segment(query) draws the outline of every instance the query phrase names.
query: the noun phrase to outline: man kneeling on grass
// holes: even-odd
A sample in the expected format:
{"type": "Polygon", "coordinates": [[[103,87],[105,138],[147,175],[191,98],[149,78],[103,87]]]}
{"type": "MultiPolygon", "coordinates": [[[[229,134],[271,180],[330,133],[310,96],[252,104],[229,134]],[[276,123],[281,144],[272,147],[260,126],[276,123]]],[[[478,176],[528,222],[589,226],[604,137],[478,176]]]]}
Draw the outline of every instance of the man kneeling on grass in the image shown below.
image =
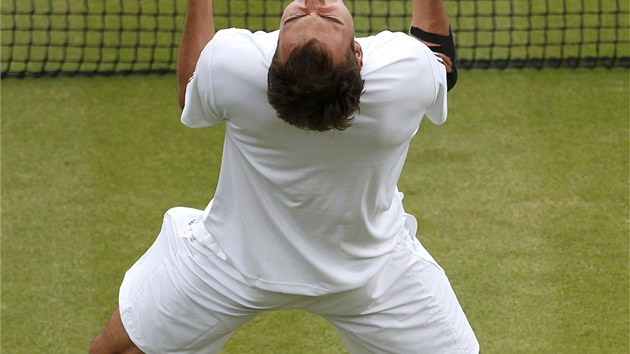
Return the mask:
{"type": "Polygon", "coordinates": [[[91,353],[217,353],[234,331],[261,311],[296,308],[321,316],[332,323],[351,353],[478,353],[477,341],[444,272],[416,238],[417,220],[405,212],[397,184],[411,140],[425,114],[435,125],[446,121],[448,90],[456,83],[455,50],[442,0],[414,0],[410,34],[385,31],[369,37],[355,38],[353,19],[343,0],[294,0],[284,10],[278,31],[253,33],[244,29],[226,29],[214,33],[211,0],[189,0],[178,64],[182,122],[191,128],[226,123],[225,141],[217,192],[204,211],[180,207],[167,211],[158,239],[126,274],[119,293],[119,307],[92,345],[91,353]]]}

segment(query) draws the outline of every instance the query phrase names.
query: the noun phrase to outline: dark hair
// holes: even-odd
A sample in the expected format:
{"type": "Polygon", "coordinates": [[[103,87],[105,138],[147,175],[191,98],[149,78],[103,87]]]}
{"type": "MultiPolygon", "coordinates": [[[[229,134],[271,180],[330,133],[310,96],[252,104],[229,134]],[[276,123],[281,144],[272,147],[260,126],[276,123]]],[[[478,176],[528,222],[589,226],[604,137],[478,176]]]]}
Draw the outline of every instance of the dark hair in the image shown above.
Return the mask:
{"type": "Polygon", "coordinates": [[[307,130],[326,131],[332,129],[343,130],[350,126],[354,113],[358,111],[360,99],[364,89],[364,81],[361,77],[357,59],[354,53],[354,42],[349,46],[344,61],[335,65],[330,51],[314,38],[304,44],[293,49],[284,62],[280,62],[277,50],[270,67],[268,74],[268,100],[277,113],[278,117],[293,125],[307,130]]]}

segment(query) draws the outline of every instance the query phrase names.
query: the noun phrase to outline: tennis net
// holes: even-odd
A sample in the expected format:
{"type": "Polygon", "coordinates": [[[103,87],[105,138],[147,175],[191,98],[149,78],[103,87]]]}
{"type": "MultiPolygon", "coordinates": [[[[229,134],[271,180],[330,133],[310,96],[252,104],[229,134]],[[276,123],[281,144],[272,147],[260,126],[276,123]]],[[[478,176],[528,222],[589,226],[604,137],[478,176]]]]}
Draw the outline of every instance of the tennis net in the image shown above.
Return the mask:
{"type": "MultiPolygon", "coordinates": [[[[1,76],[50,75],[156,73],[173,72],[176,67],[177,49],[184,18],[186,2],[182,0],[4,0],[1,4],[1,76]]],[[[552,67],[630,67],[630,6],[628,0],[444,0],[455,36],[458,53],[458,65],[463,68],[552,67]]],[[[254,30],[275,30],[278,26],[280,14],[288,1],[276,0],[218,0],[214,2],[216,28],[244,27],[254,30]]],[[[357,35],[369,35],[385,29],[405,31],[409,25],[412,0],[347,0],[346,4],[354,15],[357,35]]]]}

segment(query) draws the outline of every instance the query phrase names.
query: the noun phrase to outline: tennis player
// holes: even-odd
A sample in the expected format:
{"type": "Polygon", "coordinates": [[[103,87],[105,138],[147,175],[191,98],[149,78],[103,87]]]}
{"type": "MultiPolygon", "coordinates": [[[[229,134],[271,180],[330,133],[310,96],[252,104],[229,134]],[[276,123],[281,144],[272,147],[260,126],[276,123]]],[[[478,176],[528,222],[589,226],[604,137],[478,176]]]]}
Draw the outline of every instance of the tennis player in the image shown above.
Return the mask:
{"type": "Polygon", "coordinates": [[[119,291],[119,307],[91,346],[91,353],[217,353],[235,330],[262,311],[295,308],[319,315],[333,324],[350,353],[477,353],[479,345],[444,271],[416,238],[417,220],[405,211],[397,183],[411,142],[424,116],[437,125],[447,118],[447,91],[456,81],[454,43],[441,0],[414,0],[411,33],[382,32],[370,37],[355,38],[353,19],[343,0],[295,0],[284,9],[279,31],[253,33],[243,28],[214,31],[211,0],[189,0],[178,65],[183,124],[196,128],[225,123],[226,129],[221,171],[215,195],[204,211],[179,206],[166,212],[161,231],[152,247],[127,271],[119,291]]]}

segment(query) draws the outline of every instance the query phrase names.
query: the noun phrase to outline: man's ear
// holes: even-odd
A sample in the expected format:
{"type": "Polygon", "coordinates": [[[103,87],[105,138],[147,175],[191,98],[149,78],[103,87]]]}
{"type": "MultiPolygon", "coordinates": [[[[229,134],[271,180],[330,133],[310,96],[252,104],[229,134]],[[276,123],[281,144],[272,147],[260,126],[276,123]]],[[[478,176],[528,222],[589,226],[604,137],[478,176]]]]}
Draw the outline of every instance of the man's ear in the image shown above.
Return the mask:
{"type": "Polygon", "coordinates": [[[356,41],[354,41],[354,53],[357,59],[359,70],[361,70],[363,66],[363,54],[361,45],[356,41]]]}

